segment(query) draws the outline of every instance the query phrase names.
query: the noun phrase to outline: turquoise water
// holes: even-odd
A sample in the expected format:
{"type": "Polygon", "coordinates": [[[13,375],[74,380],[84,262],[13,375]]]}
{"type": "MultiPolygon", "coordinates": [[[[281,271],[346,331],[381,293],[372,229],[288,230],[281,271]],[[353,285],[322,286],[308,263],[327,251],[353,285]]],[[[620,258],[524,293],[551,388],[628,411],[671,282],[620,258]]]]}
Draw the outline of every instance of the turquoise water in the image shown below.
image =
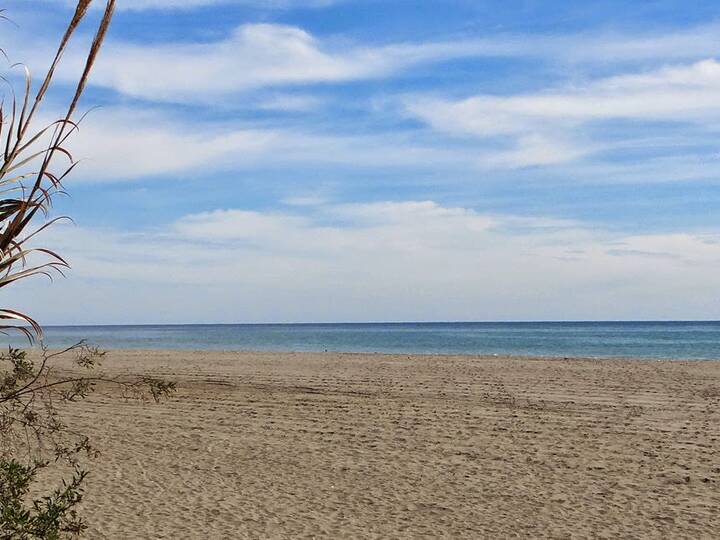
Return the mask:
{"type": "MultiPolygon", "coordinates": [[[[82,339],[106,349],[124,348],[283,351],[324,351],[453,354],[485,354],[560,357],[571,356],[594,357],[634,357],[668,359],[720,359],[720,321],[712,322],[630,322],[454,323],[306,324],[226,325],[72,326],[46,327],[46,344],[51,347],[68,346],[82,339]]],[[[13,340],[13,344],[27,344],[19,340],[13,340]]]]}

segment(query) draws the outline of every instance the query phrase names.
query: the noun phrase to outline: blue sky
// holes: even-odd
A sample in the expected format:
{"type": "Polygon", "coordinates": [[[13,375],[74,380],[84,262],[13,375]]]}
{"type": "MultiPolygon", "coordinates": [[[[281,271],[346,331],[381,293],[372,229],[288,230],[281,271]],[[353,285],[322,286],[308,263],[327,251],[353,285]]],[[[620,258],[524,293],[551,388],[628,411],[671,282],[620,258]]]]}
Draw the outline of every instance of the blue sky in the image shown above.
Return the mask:
{"type": "MultiPolygon", "coordinates": [[[[425,320],[720,319],[720,186],[720,7],[709,1],[642,2],[285,0],[118,0],[119,9],[82,107],[96,107],[73,142],[75,155],[84,159],[67,186],[72,197],[58,201],[55,212],[71,214],[77,225],[57,227],[43,242],[69,256],[74,268],[67,281],[25,283],[6,295],[13,308],[29,310],[46,323],[124,323],[425,320]]],[[[7,1],[8,13],[18,26],[6,25],[3,45],[13,61],[24,61],[39,75],[72,9],[64,0],[7,1]]],[[[92,26],[88,24],[66,59],[44,115],[50,120],[68,94],[92,26]]]]}

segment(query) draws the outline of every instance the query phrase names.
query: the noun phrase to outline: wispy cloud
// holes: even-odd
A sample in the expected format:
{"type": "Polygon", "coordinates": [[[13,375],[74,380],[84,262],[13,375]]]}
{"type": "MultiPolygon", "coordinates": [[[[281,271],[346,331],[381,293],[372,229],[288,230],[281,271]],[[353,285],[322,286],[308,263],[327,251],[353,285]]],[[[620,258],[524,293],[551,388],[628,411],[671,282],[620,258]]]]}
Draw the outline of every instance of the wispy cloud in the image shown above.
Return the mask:
{"type": "Polygon", "coordinates": [[[720,88],[720,63],[712,58],[687,65],[670,66],[647,72],[621,75],[595,80],[579,86],[574,85],[532,93],[504,96],[480,95],[460,100],[450,100],[432,97],[410,97],[405,102],[405,110],[411,115],[446,133],[483,138],[510,137],[516,147],[507,154],[516,162],[526,161],[530,164],[545,164],[572,161],[592,151],[606,147],[608,140],[591,142],[583,128],[599,122],[617,121],[693,123],[702,126],[715,127],[720,119],[720,103],[717,98],[720,88]]]}
{"type": "MultiPolygon", "coordinates": [[[[706,147],[719,118],[720,108],[708,98],[706,111],[678,97],[676,109],[669,111],[647,102],[643,121],[668,120],[691,122],[700,131],[647,138],[646,130],[635,136],[626,132],[594,133],[591,124],[613,119],[616,112],[608,107],[603,114],[595,106],[595,98],[583,93],[577,100],[575,112],[566,117],[553,107],[543,108],[533,96],[476,98],[458,102],[414,98],[406,102],[409,112],[440,132],[378,130],[368,133],[354,133],[349,126],[314,127],[305,121],[265,124],[243,120],[210,120],[149,108],[123,107],[99,109],[86,118],[69,145],[75,156],[82,160],[71,181],[120,181],[185,174],[246,170],[259,167],[270,169],[318,165],[351,168],[355,170],[383,168],[386,174],[395,169],[434,171],[447,179],[476,177],[480,181],[483,172],[533,166],[554,167],[558,182],[612,183],[686,181],[711,178],[720,172],[718,152],[706,147]],[[644,157],[625,164],[595,158],[596,154],[613,150],[628,150],[644,157]],[[666,148],[657,154],[653,148],[666,148]],[[579,104],[586,104],[586,114],[579,104]]],[[[627,107],[620,103],[618,115],[627,107]]],[[[536,98],[541,102],[549,96],[541,95],[536,98]]]]}
{"type": "Polygon", "coordinates": [[[585,122],[616,119],[637,120],[670,120],[706,122],[709,114],[714,118],[720,117],[720,103],[717,98],[720,87],[720,63],[712,58],[692,64],[669,67],[647,73],[616,76],[591,82],[582,86],[521,95],[501,96],[481,95],[458,101],[422,98],[408,101],[406,110],[443,130],[485,136],[543,131],[551,124],[557,127],[573,127],[585,122]]]}
{"type": "MultiPolygon", "coordinates": [[[[107,48],[92,77],[93,84],[110,87],[125,94],[146,99],[166,101],[205,100],[221,94],[249,90],[267,86],[300,85],[315,83],[340,82],[382,77],[409,65],[434,59],[445,54],[432,45],[421,45],[410,47],[330,47],[300,28],[274,24],[247,24],[239,27],[225,40],[209,43],[144,45],[116,42],[107,48]]],[[[77,71],[77,65],[71,72],[77,71]]]]}
{"type": "Polygon", "coordinates": [[[152,109],[121,108],[98,109],[85,120],[68,145],[75,156],[82,161],[76,170],[72,181],[124,181],[179,173],[208,172],[261,166],[279,168],[302,164],[321,164],[339,166],[391,168],[395,167],[444,169],[481,168],[482,160],[461,148],[448,148],[417,139],[409,134],[387,132],[360,134],[315,131],[305,127],[267,127],[245,122],[200,121],[181,115],[162,113],[152,109]]]}
{"type": "MultiPolygon", "coordinates": [[[[683,59],[720,55],[720,45],[714,37],[720,27],[710,26],[688,31],[631,37],[620,35],[497,35],[490,37],[461,37],[448,40],[383,44],[356,43],[315,36],[297,26],[263,23],[241,25],[225,38],[218,41],[147,44],[116,40],[105,49],[92,77],[93,84],[110,88],[131,96],[151,100],[181,102],[185,101],[212,100],[218,96],[265,87],[293,86],[323,83],[333,83],[393,77],[415,66],[460,58],[487,57],[541,58],[550,63],[585,63],[683,59]]],[[[81,66],[81,58],[69,55],[68,79],[72,79],[81,66]]]]}

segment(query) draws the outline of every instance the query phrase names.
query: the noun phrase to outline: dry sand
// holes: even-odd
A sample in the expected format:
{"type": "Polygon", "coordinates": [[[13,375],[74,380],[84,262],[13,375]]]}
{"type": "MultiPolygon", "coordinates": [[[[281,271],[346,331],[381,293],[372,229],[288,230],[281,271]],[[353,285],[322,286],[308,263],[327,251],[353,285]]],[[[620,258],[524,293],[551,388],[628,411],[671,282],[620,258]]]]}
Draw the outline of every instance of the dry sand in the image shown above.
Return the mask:
{"type": "Polygon", "coordinates": [[[349,538],[720,538],[720,362],[601,361],[331,354],[284,354],[111,351],[105,363],[106,371],[158,374],[179,382],[178,396],[160,405],[124,401],[104,392],[75,408],[69,419],[74,425],[88,431],[104,454],[91,467],[85,509],[91,528],[87,537],[116,539],[349,538]]]}

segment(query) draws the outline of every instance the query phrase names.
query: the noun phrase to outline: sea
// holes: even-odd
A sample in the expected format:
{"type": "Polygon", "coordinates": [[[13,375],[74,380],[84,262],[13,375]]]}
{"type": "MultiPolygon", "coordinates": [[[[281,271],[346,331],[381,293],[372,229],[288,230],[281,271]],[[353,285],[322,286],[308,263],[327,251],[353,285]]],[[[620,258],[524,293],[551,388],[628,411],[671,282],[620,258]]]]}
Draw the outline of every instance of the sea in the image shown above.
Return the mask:
{"type": "MultiPolygon", "coordinates": [[[[103,349],[175,349],[249,351],[369,352],[411,354],[454,354],[562,357],[680,359],[720,359],[720,321],[682,322],[481,322],[395,323],[296,324],[133,325],[113,326],[51,326],[45,328],[44,344],[51,348],[65,347],[84,340],[103,349]]],[[[27,341],[11,338],[4,345],[27,346],[27,341]]]]}

